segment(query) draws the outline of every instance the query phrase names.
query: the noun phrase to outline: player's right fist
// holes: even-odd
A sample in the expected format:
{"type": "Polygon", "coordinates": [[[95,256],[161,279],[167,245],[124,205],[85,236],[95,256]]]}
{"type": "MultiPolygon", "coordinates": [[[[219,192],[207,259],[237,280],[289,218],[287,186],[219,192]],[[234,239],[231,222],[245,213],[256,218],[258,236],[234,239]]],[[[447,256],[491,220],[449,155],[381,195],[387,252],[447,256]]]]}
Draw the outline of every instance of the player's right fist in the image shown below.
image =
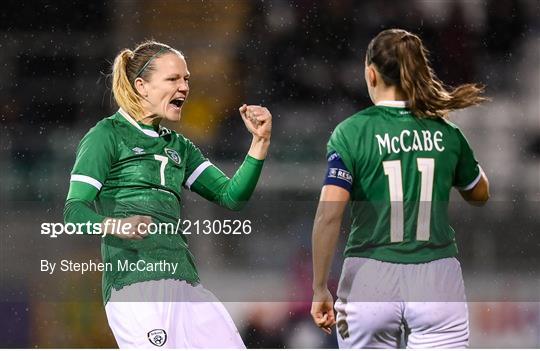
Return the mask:
{"type": "Polygon", "coordinates": [[[148,235],[148,225],[153,222],[150,216],[136,215],[131,217],[121,218],[106,218],[102,223],[106,234],[112,235],[122,239],[137,240],[141,240],[148,235]]]}

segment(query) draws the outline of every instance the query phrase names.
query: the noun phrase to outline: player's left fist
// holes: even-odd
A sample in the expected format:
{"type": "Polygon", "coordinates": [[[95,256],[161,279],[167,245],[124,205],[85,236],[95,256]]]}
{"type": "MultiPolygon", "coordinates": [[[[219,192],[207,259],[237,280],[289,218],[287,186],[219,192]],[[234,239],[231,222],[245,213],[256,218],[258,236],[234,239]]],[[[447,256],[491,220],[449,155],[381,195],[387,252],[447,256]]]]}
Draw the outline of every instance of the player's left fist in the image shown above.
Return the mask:
{"type": "Polygon", "coordinates": [[[270,112],[267,108],[257,105],[249,105],[243,104],[239,109],[240,113],[248,131],[255,137],[265,140],[269,140],[271,136],[272,122],[272,116],[270,112]]]}
{"type": "Polygon", "coordinates": [[[332,295],[326,287],[325,289],[320,289],[314,290],[314,293],[311,310],[311,315],[315,324],[322,330],[327,334],[331,334],[332,328],[336,323],[336,321],[333,306],[333,299],[332,295]]]}

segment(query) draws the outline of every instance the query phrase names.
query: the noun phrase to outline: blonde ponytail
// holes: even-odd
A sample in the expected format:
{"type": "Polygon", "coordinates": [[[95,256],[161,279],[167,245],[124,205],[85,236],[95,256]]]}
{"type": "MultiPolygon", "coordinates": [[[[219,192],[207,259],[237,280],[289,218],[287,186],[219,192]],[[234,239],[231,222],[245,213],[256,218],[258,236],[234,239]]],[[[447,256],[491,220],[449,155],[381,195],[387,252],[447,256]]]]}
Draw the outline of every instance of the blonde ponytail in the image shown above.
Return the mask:
{"type": "Polygon", "coordinates": [[[134,54],[130,49],[125,49],[119,53],[115,59],[113,66],[113,75],[112,90],[116,103],[130,115],[138,119],[143,116],[143,109],[141,105],[141,97],[135,90],[127,75],[127,69],[129,60],[133,59],[134,54]]]}

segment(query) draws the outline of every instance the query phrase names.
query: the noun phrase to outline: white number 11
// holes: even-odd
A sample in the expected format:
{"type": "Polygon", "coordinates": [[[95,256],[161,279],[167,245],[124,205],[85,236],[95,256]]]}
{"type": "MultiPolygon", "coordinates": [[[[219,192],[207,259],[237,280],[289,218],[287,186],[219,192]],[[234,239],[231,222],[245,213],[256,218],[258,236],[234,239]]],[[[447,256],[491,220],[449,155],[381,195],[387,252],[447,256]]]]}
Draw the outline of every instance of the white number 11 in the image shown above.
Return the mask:
{"type": "MultiPolygon", "coordinates": [[[[383,161],[384,174],[388,176],[390,201],[391,206],[390,221],[390,232],[391,242],[399,242],[403,241],[404,231],[403,187],[402,182],[401,160],[395,160],[393,161],[383,161]]],[[[433,158],[417,158],[417,164],[418,170],[421,174],[421,183],[419,205],[417,223],[416,240],[421,241],[428,241],[430,234],[431,203],[432,199],[435,162],[433,158]]]]}

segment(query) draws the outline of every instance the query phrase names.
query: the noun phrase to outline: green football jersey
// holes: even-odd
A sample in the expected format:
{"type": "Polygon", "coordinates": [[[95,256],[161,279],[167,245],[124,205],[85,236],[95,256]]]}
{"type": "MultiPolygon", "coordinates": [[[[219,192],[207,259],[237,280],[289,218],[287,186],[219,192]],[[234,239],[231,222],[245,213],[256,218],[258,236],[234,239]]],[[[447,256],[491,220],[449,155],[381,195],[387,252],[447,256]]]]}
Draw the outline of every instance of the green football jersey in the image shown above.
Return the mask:
{"type": "MultiPolygon", "coordinates": [[[[207,167],[212,165],[189,140],[177,133],[162,127],[154,128],[138,123],[121,109],[116,114],[101,121],[87,133],[80,143],[71,177],[71,182],[82,182],[92,185],[99,191],[95,200],[97,213],[106,217],[123,218],[135,215],[144,215],[151,216],[154,223],[172,223],[176,226],[181,214],[181,193],[182,185],[189,188],[207,167]]],[[[103,301],[108,302],[112,288],[117,289],[136,282],[169,278],[197,282],[199,277],[185,236],[181,233],[164,233],[148,235],[144,240],[127,240],[108,235],[103,238],[101,247],[103,263],[111,263],[112,269],[103,271],[103,301]],[[177,271],[119,270],[118,261],[136,264],[140,259],[150,264],[164,261],[177,264],[177,271]]]]}
{"type": "Polygon", "coordinates": [[[351,227],[344,256],[366,257],[388,262],[401,263],[420,263],[457,255],[454,232],[448,221],[448,205],[452,186],[467,191],[479,181],[481,172],[479,166],[467,141],[457,126],[443,119],[416,118],[406,107],[403,102],[387,102],[365,109],[348,118],[337,126],[328,143],[328,153],[338,153],[352,176],[351,203],[351,227]]]}

